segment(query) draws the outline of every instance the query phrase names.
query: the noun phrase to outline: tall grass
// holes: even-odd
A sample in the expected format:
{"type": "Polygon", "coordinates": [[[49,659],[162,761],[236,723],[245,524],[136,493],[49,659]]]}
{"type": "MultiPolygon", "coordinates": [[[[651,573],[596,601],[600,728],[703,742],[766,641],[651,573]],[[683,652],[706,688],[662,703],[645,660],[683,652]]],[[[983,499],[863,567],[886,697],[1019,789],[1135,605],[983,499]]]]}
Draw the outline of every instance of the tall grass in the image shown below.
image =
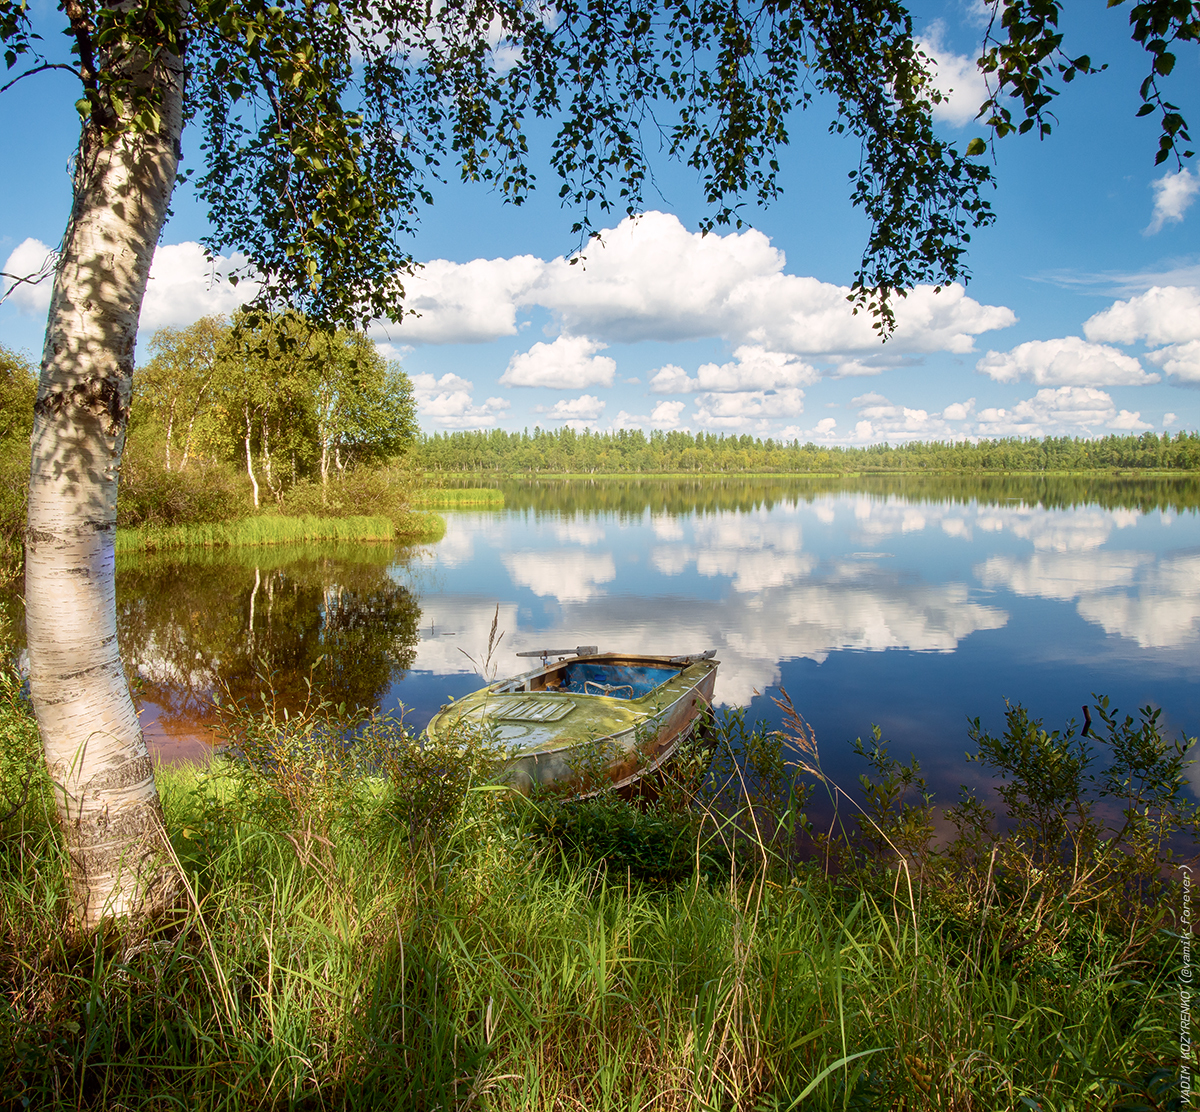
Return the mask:
{"type": "MultiPolygon", "coordinates": [[[[276,713],[269,701],[253,715],[228,707],[225,727],[235,754],[204,768],[159,769],[170,838],[163,856],[182,881],[177,913],[150,925],[80,938],[67,920],[62,853],[40,810],[9,819],[0,840],[0,1108],[591,1109],[1062,1109],[1167,1108],[1177,1064],[1177,940],[1162,933],[1136,963],[1122,962],[1098,915],[1082,916],[1083,950],[1069,967],[1024,964],[998,940],[981,947],[928,899],[909,905],[889,869],[827,871],[818,859],[796,860],[745,808],[772,795],[769,781],[733,816],[505,798],[487,782],[495,751],[477,737],[439,748],[420,747],[395,720],[360,722],[360,747],[346,751],[340,715],[318,704],[295,716],[276,713]],[[668,834],[698,866],[665,873],[634,868],[668,834]],[[613,835],[586,844],[569,835],[583,826],[613,835]]],[[[9,703],[3,728],[22,729],[20,705],[9,703]]]]}
{"type": "Polygon", "coordinates": [[[425,509],[453,509],[469,507],[475,508],[500,509],[504,507],[504,493],[497,488],[454,488],[438,487],[419,490],[413,494],[413,506],[425,509]]]}
{"type": "Polygon", "coordinates": [[[313,516],[292,517],[263,515],[228,522],[159,526],[152,525],[118,530],[115,545],[117,554],[191,547],[240,547],[323,541],[389,541],[397,534],[392,520],[384,516],[321,517],[313,516]]]}

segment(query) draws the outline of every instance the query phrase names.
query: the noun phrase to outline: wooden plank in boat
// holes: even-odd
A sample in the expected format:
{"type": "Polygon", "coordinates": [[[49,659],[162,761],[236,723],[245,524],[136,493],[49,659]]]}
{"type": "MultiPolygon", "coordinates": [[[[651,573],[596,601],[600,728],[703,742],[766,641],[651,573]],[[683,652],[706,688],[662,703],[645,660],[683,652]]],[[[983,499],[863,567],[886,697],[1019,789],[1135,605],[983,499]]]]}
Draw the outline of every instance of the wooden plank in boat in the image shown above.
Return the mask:
{"type": "Polygon", "coordinates": [[[533,697],[523,697],[499,700],[488,709],[488,716],[500,719],[537,722],[551,722],[561,720],[575,708],[573,702],[563,699],[549,699],[533,697]]]}

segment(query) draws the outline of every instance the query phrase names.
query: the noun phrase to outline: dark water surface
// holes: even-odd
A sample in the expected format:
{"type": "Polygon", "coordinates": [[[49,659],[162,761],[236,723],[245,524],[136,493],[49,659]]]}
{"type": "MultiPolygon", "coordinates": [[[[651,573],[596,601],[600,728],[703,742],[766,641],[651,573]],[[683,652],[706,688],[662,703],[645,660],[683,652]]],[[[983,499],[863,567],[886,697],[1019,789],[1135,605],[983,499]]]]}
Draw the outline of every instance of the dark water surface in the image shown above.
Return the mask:
{"type": "Polygon", "coordinates": [[[517,651],[580,644],[659,654],[718,650],[717,702],[749,706],[748,717],[780,721],[771,699],[783,684],[816,731],[826,768],[840,777],[855,771],[845,743],[878,723],[898,754],[916,753],[942,800],[977,774],[963,759],[968,715],[999,731],[1006,699],[1022,702],[1049,726],[1062,726],[1096,691],[1130,712],[1147,702],[1162,707],[1170,730],[1200,731],[1200,490],[1196,481],[887,478],[680,482],[645,480],[508,484],[504,511],[448,514],[445,539],[417,549],[375,545],[243,550],[192,557],[123,559],[117,568],[122,653],[137,683],[148,740],[165,757],[203,752],[208,696],[219,682],[243,697],[259,691],[256,672],[270,671],[284,700],[301,699],[307,676],[333,702],[408,708],[408,721],[421,727],[442,703],[481,686],[469,657],[482,658],[497,605],[503,638],[494,659],[501,677],[526,669],[517,651]]]}

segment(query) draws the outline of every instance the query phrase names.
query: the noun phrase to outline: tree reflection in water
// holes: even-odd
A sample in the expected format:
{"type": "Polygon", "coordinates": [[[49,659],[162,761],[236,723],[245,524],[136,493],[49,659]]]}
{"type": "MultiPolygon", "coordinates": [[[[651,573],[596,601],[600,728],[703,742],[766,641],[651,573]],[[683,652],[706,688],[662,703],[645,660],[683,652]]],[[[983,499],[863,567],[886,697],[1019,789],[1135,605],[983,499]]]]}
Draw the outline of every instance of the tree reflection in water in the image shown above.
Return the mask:
{"type": "Polygon", "coordinates": [[[118,627],[122,656],[145,714],[149,741],[205,736],[214,690],[227,690],[235,699],[257,700],[264,686],[260,677],[268,674],[280,705],[294,709],[306,699],[310,678],[314,692],[336,705],[375,707],[387,690],[414,662],[421,610],[411,591],[395,582],[388,569],[404,556],[391,545],[296,546],[136,557],[117,561],[118,627]]]}

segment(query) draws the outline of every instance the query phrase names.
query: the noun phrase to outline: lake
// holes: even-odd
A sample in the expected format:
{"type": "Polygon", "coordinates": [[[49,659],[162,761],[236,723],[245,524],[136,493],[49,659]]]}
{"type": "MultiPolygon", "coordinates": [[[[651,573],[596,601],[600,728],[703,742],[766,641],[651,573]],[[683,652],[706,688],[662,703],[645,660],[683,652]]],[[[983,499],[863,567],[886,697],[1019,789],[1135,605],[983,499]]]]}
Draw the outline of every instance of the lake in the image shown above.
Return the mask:
{"type": "Polygon", "coordinates": [[[504,511],[449,513],[443,541],[413,548],[372,545],[258,549],[121,559],[118,563],[119,632],[152,749],[167,759],[205,751],[208,698],[216,684],[252,698],[268,672],[285,702],[302,699],[307,679],[331,701],[406,709],[406,721],[421,728],[442,703],[482,685],[471,660],[482,661],[494,616],[503,637],[493,659],[500,677],[526,669],[518,651],[579,645],[661,654],[718,650],[717,702],[748,707],[748,718],[780,722],[772,699],[784,686],[816,732],[825,766],[838,778],[852,778],[856,767],[845,743],[878,724],[898,755],[916,754],[942,801],[977,774],[964,760],[969,716],[1001,730],[1005,699],[1022,702],[1051,729],[1063,726],[1097,692],[1127,711],[1148,703],[1162,707],[1169,730],[1200,733],[1200,485],[1194,480],[876,477],[854,479],[506,482],[504,511]]]}

